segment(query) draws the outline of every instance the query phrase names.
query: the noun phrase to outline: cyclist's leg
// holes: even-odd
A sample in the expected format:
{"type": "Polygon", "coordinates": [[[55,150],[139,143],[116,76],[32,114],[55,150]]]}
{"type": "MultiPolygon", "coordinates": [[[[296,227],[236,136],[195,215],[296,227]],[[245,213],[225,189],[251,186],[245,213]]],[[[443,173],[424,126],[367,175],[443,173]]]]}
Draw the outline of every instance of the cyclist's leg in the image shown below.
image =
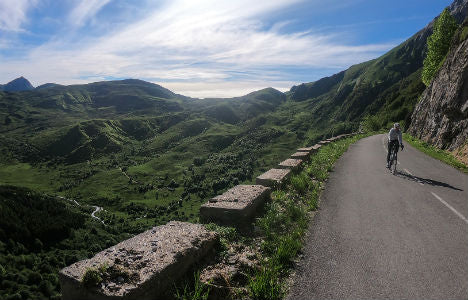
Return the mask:
{"type": "Polygon", "coordinates": [[[387,167],[389,166],[390,160],[390,156],[392,148],[392,141],[389,141],[388,144],[387,159],[387,167]]]}

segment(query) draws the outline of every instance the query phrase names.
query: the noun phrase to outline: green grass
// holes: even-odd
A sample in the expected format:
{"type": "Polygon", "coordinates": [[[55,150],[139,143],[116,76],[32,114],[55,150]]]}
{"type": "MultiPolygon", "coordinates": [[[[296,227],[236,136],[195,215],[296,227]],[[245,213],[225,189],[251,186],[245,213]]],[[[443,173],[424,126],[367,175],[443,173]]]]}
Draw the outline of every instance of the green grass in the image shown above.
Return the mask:
{"type": "MultiPolygon", "coordinates": [[[[285,94],[269,89],[236,99],[183,100],[170,95],[156,99],[164,90],[149,85],[143,90],[117,82],[45,90],[39,93],[0,93],[0,123],[5,124],[0,130],[0,139],[5,142],[0,145],[0,184],[29,187],[35,191],[74,199],[83,204],[103,206],[104,210],[99,215],[108,226],[105,230],[131,234],[174,220],[198,222],[200,204],[238,184],[253,183],[255,177],[289,156],[298,147],[312,144],[323,137],[357,127],[359,123],[352,121],[341,121],[329,128],[331,120],[322,108],[329,104],[310,100],[302,102],[286,101],[285,94]],[[124,168],[131,181],[118,169],[124,168]],[[171,187],[173,180],[179,186],[171,187]],[[236,113],[233,117],[229,116],[230,111],[236,113]],[[131,101],[122,100],[130,97],[131,101]]],[[[320,184],[308,181],[308,174],[298,174],[291,181],[295,197],[303,197],[304,205],[315,208],[320,184]]],[[[281,246],[276,260],[286,266],[290,261],[287,254],[295,248],[292,233],[277,243],[281,246]]],[[[279,197],[286,200],[288,219],[302,218],[295,206],[296,200],[291,195],[279,197]]],[[[279,213],[284,209],[280,206],[276,208],[279,213]]],[[[316,178],[326,178],[319,174],[316,178]]]]}
{"type": "Polygon", "coordinates": [[[51,192],[58,188],[58,185],[54,178],[57,174],[53,170],[49,170],[42,168],[34,167],[27,163],[15,163],[17,164],[0,165],[0,185],[11,185],[25,187],[44,192],[51,192]]]}
{"type": "Polygon", "coordinates": [[[308,223],[312,212],[318,208],[321,190],[327,178],[335,163],[348,148],[350,144],[367,135],[359,135],[354,137],[335,142],[322,147],[316,154],[312,155],[311,160],[300,173],[292,177],[289,183],[282,189],[272,193],[272,201],[268,204],[264,215],[257,220],[257,226],[262,230],[262,241],[261,245],[262,255],[260,266],[250,277],[248,288],[250,296],[254,299],[282,299],[285,293],[285,280],[303,246],[303,239],[308,227],[308,223]]]}
{"type": "Polygon", "coordinates": [[[284,294],[284,290],[282,285],[279,279],[278,273],[271,268],[260,268],[251,279],[248,286],[252,298],[256,300],[278,300],[283,298],[284,294]]]}
{"type": "Polygon", "coordinates": [[[195,271],[193,281],[186,282],[183,288],[176,287],[175,298],[178,300],[207,300],[210,292],[210,287],[200,281],[200,273],[195,271]]]}
{"type": "Polygon", "coordinates": [[[419,150],[424,153],[445,163],[465,173],[468,173],[468,166],[463,163],[456,158],[449,152],[435,147],[408,134],[404,133],[403,136],[406,141],[419,150]]]}

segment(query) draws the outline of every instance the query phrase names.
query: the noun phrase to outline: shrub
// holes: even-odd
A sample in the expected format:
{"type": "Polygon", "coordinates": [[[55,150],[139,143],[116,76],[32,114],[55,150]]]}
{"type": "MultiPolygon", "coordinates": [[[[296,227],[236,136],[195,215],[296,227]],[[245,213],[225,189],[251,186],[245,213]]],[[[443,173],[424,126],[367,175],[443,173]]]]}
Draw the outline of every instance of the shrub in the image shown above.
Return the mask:
{"type": "Polygon", "coordinates": [[[378,117],[376,116],[366,115],[368,116],[364,117],[361,123],[361,127],[364,132],[373,132],[378,131],[381,127],[380,121],[378,117]]]}
{"type": "Polygon", "coordinates": [[[50,282],[44,280],[44,281],[41,282],[38,287],[41,292],[45,295],[47,296],[51,296],[54,288],[50,282]]]}
{"type": "Polygon", "coordinates": [[[290,181],[293,187],[297,192],[301,194],[305,193],[308,189],[309,188],[308,181],[309,179],[305,173],[301,173],[297,175],[291,177],[291,181],[290,181]]]}
{"type": "Polygon", "coordinates": [[[85,271],[85,273],[82,279],[82,284],[86,287],[93,287],[97,286],[101,283],[103,279],[102,278],[101,273],[98,269],[92,268],[90,268],[85,271]]]}
{"type": "Polygon", "coordinates": [[[446,7],[441,14],[436,20],[434,24],[433,34],[428,38],[427,43],[428,51],[423,63],[422,80],[426,86],[428,86],[439,69],[443,62],[450,47],[452,38],[457,28],[457,23],[446,7]]]}

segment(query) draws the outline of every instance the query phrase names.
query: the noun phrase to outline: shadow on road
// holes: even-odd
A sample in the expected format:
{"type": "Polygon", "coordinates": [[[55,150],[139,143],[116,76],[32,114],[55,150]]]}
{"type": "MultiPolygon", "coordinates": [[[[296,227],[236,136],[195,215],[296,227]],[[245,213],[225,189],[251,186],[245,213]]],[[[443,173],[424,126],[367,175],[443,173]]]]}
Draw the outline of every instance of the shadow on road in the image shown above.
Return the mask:
{"type": "Polygon", "coordinates": [[[463,191],[463,190],[452,186],[449,184],[443,182],[437,181],[430,179],[422,178],[417,176],[411,175],[405,172],[401,171],[397,171],[396,175],[402,178],[412,181],[416,182],[430,185],[435,186],[439,186],[448,188],[459,191],[463,191]]]}

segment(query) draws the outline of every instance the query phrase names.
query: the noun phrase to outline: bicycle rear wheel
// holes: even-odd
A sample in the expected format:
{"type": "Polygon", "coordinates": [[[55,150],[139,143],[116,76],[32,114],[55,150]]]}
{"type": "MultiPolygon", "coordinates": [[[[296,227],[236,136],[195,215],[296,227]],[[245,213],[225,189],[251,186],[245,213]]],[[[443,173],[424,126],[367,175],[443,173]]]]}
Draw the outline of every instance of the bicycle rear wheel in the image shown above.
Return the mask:
{"type": "Polygon", "coordinates": [[[396,153],[394,153],[392,158],[392,162],[391,169],[393,175],[395,175],[397,172],[397,158],[396,153]]]}

